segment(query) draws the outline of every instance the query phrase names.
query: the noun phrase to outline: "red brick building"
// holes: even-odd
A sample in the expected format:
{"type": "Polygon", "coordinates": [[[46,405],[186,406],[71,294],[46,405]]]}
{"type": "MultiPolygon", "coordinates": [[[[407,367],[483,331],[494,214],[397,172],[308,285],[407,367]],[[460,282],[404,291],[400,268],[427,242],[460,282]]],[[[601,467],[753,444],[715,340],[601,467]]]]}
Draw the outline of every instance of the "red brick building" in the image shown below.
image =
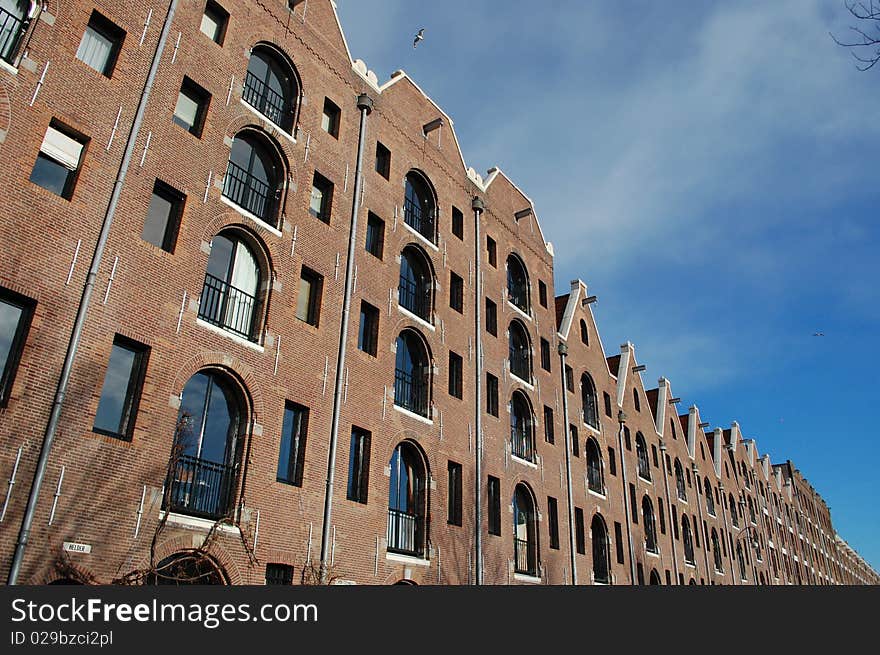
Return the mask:
{"type": "Polygon", "coordinates": [[[604,350],[584,283],[576,280],[563,296],[554,294],[553,255],[529,198],[498,168],[481,178],[462,158],[451,119],[402,71],[382,85],[361,61],[352,61],[332,2],[48,2],[4,0],[0,3],[0,233],[7,255],[0,267],[0,470],[7,483],[0,520],[0,567],[16,570],[16,582],[109,581],[182,575],[235,584],[312,581],[316,569],[338,583],[499,584],[875,584],[878,577],[835,533],[827,506],[790,462],[773,466],[738,427],[709,430],[696,407],[680,409],[667,379],[646,390],[633,344],[604,350]],[[44,471],[37,498],[32,484],[37,469],[44,471]]]}

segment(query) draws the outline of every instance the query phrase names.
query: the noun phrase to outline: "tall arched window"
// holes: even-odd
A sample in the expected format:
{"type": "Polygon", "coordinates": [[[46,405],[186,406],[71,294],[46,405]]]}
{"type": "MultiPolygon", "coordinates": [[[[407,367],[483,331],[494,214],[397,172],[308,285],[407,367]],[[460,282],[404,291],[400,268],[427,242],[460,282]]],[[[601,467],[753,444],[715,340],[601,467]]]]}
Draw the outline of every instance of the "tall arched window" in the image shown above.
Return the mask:
{"type": "Polygon", "coordinates": [[[198,318],[252,341],[258,341],[259,334],[260,292],[263,273],[253,250],[242,238],[240,234],[232,230],[222,232],[213,238],[198,312],[198,318]]]}
{"type": "Polygon", "coordinates": [[[242,99],[273,123],[288,133],[292,133],[300,94],[300,87],[295,70],[288,60],[275,48],[262,44],[254,46],[250,56],[242,93],[242,99]]]}
{"type": "Polygon", "coordinates": [[[689,520],[684,513],[682,516],[682,536],[684,547],[684,557],[686,562],[690,564],[695,564],[694,548],[693,537],[689,520]]]}
{"type": "Polygon", "coordinates": [[[636,447],[638,466],[638,476],[646,480],[651,480],[650,463],[648,455],[648,452],[644,438],[641,432],[637,432],[636,439],[636,447]]]}
{"type": "MultiPolygon", "coordinates": [[[[756,524],[756,518],[754,506],[751,496],[747,496],[747,501],[750,521],[753,525],[756,524]]],[[[798,525],[800,533],[800,525],[798,525]]]]}
{"type": "Polygon", "coordinates": [[[517,390],[513,394],[511,398],[510,426],[511,436],[511,451],[513,455],[527,461],[533,462],[535,458],[534,424],[531,406],[527,398],[521,391],[517,390]]]}
{"type": "Polygon", "coordinates": [[[430,393],[430,357],[425,342],[418,333],[410,329],[406,329],[398,336],[396,344],[395,395],[395,405],[425,417],[429,417],[430,393]]]}
{"type": "Polygon", "coordinates": [[[412,443],[402,442],[394,450],[390,462],[389,509],[387,539],[387,547],[390,551],[422,558],[426,551],[427,539],[425,521],[428,489],[427,485],[428,473],[425,461],[419,449],[412,443]]]}
{"type": "Polygon", "coordinates": [[[271,226],[277,228],[283,181],[285,177],[285,167],[278,152],[265,136],[255,130],[244,130],[235,137],[231,149],[222,193],[225,198],[271,226]]]}
{"type": "Polygon", "coordinates": [[[592,518],[591,529],[592,557],[593,561],[593,582],[600,584],[610,584],[610,570],[609,553],[607,529],[603,519],[598,513],[592,518]]]}
{"type": "Polygon", "coordinates": [[[509,326],[509,353],[510,369],[511,373],[524,381],[530,382],[532,366],[531,361],[531,345],[528,333],[520,321],[514,319],[509,326]]]}
{"type": "Polygon", "coordinates": [[[742,581],[747,581],[747,573],[746,564],[742,547],[742,543],[737,543],[736,553],[737,561],[739,566],[740,576],[742,581]]]}
{"type": "Polygon", "coordinates": [[[711,545],[713,553],[715,570],[719,572],[723,572],[722,554],[718,539],[718,536],[715,528],[713,526],[711,533],[711,545]]]}
{"type": "Polygon", "coordinates": [[[580,336],[581,340],[584,345],[589,345],[589,335],[587,325],[585,321],[582,318],[580,321],[580,336]]]}
{"type": "Polygon", "coordinates": [[[518,256],[511,254],[507,260],[508,300],[515,306],[527,314],[530,314],[530,300],[528,275],[525,266],[522,261],[518,256]]]}
{"type": "Polygon", "coordinates": [[[245,404],[238,386],[226,376],[216,371],[207,370],[195,374],[185,385],[182,393],[166,490],[166,507],[172,511],[213,519],[222,518],[232,511],[235,488],[240,459],[240,438],[246,425],[245,404]]]}
{"type": "Polygon", "coordinates": [[[599,429],[598,408],[596,392],[595,386],[590,375],[585,372],[581,378],[581,392],[583,419],[586,424],[598,430],[599,429]]]}
{"type": "Polygon", "coordinates": [[[649,583],[651,585],[660,585],[662,584],[660,576],[656,569],[652,569],[650,576],[649,583]]]}
{"type": "Polygon", "coordinates": [[[531,492],[524,484],[517,484],[513,500],[515,572],[533,576],[537,575],[538,550],[535,502],[531,492]]]}
{"type": "Polygon", "coordinates": [[[645,535],[645,547],[648,552],[654,553],[658,552],[658,546],[656,530],[656,524],[652,502],[648,496],[643,496],[642,507],[643,523],[645,535]]]}
{"type": "Polygon", "coordinates": [[[587,462],[588,483],[589,489],[597,493],[604,494],[604,485],[601,456],[601,452],[596,440],[591,437],[587,440],[585,447],[585,451],[587,462]]]}
{"type": "Polygon", "coordinates": [[[706,501],[707,511],[711,516],[715,516],[715,507],[714,500],[712,492],[712,487],[707,476],[704,480],[704,490],[706,501]]]}
{"type": "Polygon", "coordinates": [[[433,271],[427,256],[421,249],[413,245],[409,245],[402,251],[398,295],[398,302],[402,307],[428,322],[432,322],[433,295],[434,281],[433,271]]]}
{"type": "Polygon", "coordinates": [[[28,13],[28,6],[34,4],[21,0],[1,0],[0,5],[0,59],[10,64],[14,62],[20,40],[27,30],[29,22],[28,13]]]}
{"type": "Polygon", "coordinates": [[[436,244],[436,223],[437,211],[435,195],[427,179],[420,172],[411,171],[407,174],[405,184],[404,217],[405,222],[417,232],[431,242],[436,244]]]}
{"type": "Polygon", "coordinates": [[[687,502],[687,496],[683,471],[679,458],[675,458],[674,469],[676,481],[676,486],[678,498],[683,501],[687,502]]]}

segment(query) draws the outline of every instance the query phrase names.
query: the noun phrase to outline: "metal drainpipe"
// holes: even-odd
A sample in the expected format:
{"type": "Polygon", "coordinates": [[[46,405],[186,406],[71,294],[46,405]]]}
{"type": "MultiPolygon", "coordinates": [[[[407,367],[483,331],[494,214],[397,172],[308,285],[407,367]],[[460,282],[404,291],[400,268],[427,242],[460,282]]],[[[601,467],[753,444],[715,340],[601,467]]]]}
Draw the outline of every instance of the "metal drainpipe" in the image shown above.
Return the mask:
{"type": "Polygon", "coordinates": [[[664,484],[667,507],[667,516],[669,523],[669,536],[672,549],[673,571],[675,578],[675,583],[678,584],[678,575],[677,556],[674,533],[675,529],[673,522],[672,506],[666,464],[666,454],[667,448],[664,440],[661,438],[660,442],[661,458],[661,468],[663,472],[664,484]]]}
{"type": "MultiPolygon", "coordinates": [[[[704,560],[706,568],[706,577],[707,583],[711,582],[710,577],[710,572],[708,554],[708,548],[707,535],[705,530],[703,530],[703,542],[704,560]]],[[[702,508],[702,504],[700,501],[700,495],[699,490],[702,486],[698,486],[697,502],[700,521],[701,525],[696,528],[701,529],[704,522],[702,508]]],[[[696,464],[692,463],[692,471],[699,484],[699,470],[696,464]]],[[[705,490],[703,487],[703,495],[705,499],[705,490]]]]}
{"type": "Polygon", "coordinates": [[[618,431],[618,446],[620,454],[621,472],[621,476],[623,487],[623,498],[629,555],[631,580],[631,585],[636,585],[636,580],[634,554],[634,548],[631,529],[631,519],[629,511],[629,495],[625,461],[625,452],[623,440],[623,434],[625,422],[627,417],[622,408],[618,413],[619,430],[618,431]]]}
{"type": "Polygon", "coordinates": [[[575,551],[575,544],[573,514],[573,501],[571,467],[571,446],[570,442],[567,393],[568,393],[565,377],[567,350],[567,344],[561,341],[558,345],[558,353],[560,357],[560,372],[562,384],[563,412],[563,420],[565,443],[565,449],[568,513],[570,555],[573,585],[578,585],[575,551]]]}
{"type": "MultiPolygon", "coordinates": [[[[723,481],[719,483],[719,488],[721,493],[722,499],[721,505],[725,529],[725,534],[722,535],[723,542],[727,536],[730,535],[730,529],[727,517],[727,513],[725,508],[726,496],[723,481]]],[[[732,551],[729,558],[731,563],[730,568],[731,577],[735,586],[736,584],[736,575],[732,564],[736,555],[732,551]]],[[[724,546],[725,550],[729,544],[725,542],[724,546]]]]}
{"type": "Polygon", "coordinates": [[[16,585],[28,542],[40,492],[77,352],[82,335],[92,294],[124,182],[133,154],[149,98],[171,27],[178,0],[171,0],[136,112],[102,225],[82,294],[46,429],[42,441],[40,453],[6,584],[16,585]]]}
{"type": "Polygon", "coordinates": [[[352,294],[353,294],[353,277],[358,217],[362,184],[362,168],[367,116],[372,112],[373,101],[367,94],[360,94],[357,99],[357,106],[360,112],[359,135],[347,258],[345,276],[345,286],[335,378],[335,388],[332,412],[332,424],[330,437],[322,529],[320,580],[321,585],[326,583],[331,550],[330,545],[333,489],[335,474],[336,456],[341,408],[344,389],[345,365],[352,294]]]}
{"type": "Polygon", "coordinates": [[[482,255],[480,225],[480,217],[485,208],[484,202],[478,197],[473,197],[472,202],[472,209],[474,213],[475,235],[474,245],[475,249],[475,323],[474,327],[475,337],[475,471],[474,532],[475,554],[475,585],[483,585],[482,548],[482,403],[482,371],[483,357],[481,325],[482,290],[481,271],[481,259],[482,255]]]}

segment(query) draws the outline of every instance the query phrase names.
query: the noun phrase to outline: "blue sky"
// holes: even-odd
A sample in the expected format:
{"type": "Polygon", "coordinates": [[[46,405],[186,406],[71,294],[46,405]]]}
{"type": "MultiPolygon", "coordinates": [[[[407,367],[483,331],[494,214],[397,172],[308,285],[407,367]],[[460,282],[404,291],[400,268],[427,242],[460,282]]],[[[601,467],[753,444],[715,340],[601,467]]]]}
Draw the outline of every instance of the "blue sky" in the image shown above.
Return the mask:
{"type": "Polygon", "coordinates": [[[859,73],[849,53],[832,42],[828,31],[843,35],[852,21],[841,0],[738,0],[734,2],[481,1],[338,0],[338,11],[353,57],[363,59],[384,83],[396,69],[403,69],[453,118],[466,163],[481,172],[497,164],[534,200],[546,239],[556,244],[556,293],[566,292],[569,280],[580,277],[600,299],[594,310],[605,347],[614,355],[619,344],[632,340],[649,389],[661,374],[670,379],[683,408],[697,403],[705,420],[726,428],[735,419],[774,463],[790,458],[829,503],[836,529],[880,571],[878,402],[870,385],[880,361],[878,184],[871,165],[880,147],[880,70],[859,73]],[[426,27],[425,40],[413,50],[413,34],[426,27]]]}

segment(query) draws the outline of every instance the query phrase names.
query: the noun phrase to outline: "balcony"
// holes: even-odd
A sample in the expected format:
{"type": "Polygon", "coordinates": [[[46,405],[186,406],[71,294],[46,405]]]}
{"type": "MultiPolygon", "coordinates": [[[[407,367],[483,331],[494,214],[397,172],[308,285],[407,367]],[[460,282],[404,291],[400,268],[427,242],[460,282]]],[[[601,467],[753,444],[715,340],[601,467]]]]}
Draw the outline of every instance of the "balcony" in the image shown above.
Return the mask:
{"type": "Polygon", "coordinates": [[[531,462],[535,462],[535,450],[530,430],[523,428],[511,427],[511,450],[513,455],[521,459],[531,462]]]}
{"type": "Polygon", "coordinates": [[[424,521],[420,516],[403,511],[389,508],[388,512],[387,551],[420,558],[424,555],[423,543],[424,521]]]}
{"type": "Polygon", "coordinates": [[[27,29],[27,23],[24,19],[17,16],[0,7],[0,59],[7,63],[12,64],[16,56],[21,39],[27,29]]]}
{"type": "Polygon", "coordinates": [[[234,485],[236,467],[221,464],[182,454],[173,464],[166,487],[165,508],[170,511],[215,520],[225,517],[231,505],[230,500],[234,485]]]}
{"type": "Polygon", "coordinates": [[[404,202],[404,221],[411,227],[430,242],[434,244],[434,238],[435,224],[434,217],[423,212],[421,207],[415,202],[411,198],[407,197],[404,202]]]}
{"type": "Polygon", "coordinates": [[[530,382],[530,356],[528,348],[514,345],[509,346],[509,353],[510,369],[511,373],[520,379],[528,383],[530,382]]]}
{"type": "Polygon", "coordinates": [[[428,401],[427,384],[418,378],[414,374],[396,367],[395,376],[395,390],[394,401],[396,405],[421,416],[428,417],[428,401]]]}
{"type": "Polygon", "coordinates": [[[515,554],[515,573],[536,577],[537,575],[537,567],[534,544],[530,541],[514,538],[515,554]]]}
{"type": "Polygon", "coordinates": [[[272,89],[263,81],[259,79],[252,73],[248,71],[245,77],[242,96],[243,100],[276,125],[290,133],[293,113],[293,108],[282,95],[272,89]]]}
{"type": "Polygon", "coordinates": [[[257,341],[253,335],[254,310],[256,302],[255,296],[251,295],[212,275],[206,274],[198,311],[198,318],[251,341],[257,341]]]}
{"type": "Polygon", "coordinates": [[[431,316],[431,295],[430,290],[427,284],[414,281],[401,276],[399,279],[399,292],[398,301],[400,306],[426,321],[430,322],[431,316]]]}
{"type": "Polygon", "coordinates": [[[265,182],[229,160],[224,183],[223,196],[266,223],[274,226],[275,200],[275,191],[265,182]]]}

